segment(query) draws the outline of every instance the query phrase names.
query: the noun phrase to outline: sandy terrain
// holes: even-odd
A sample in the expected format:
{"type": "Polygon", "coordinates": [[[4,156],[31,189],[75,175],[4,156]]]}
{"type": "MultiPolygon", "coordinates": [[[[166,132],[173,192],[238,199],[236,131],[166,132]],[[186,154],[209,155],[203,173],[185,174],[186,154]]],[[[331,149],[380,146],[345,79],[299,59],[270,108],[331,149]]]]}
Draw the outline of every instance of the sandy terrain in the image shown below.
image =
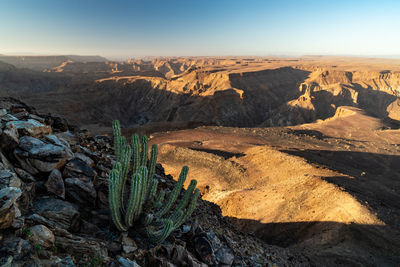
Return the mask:
{"type": "Polygon", "coordinates": [[[162,144],[160,151],[160,160],[168,172],[174,175],[178,174],[180,165],[187,164],[190,168],[190,177],[198,179],[204,198],[216,203],[221,207],[224,216],[229,216],[245,231],[255,234],[270,243],[292,247],[308,253],[313,260],[324,265],[332,264],[392,266],[400,260],[400,205],[400,165],[398,145],[400,141],[398,130],[380,130],[382,123],[378,120],[368,116],[358,109],[344,107],[335,117],[321,122],[290,128],[265,128],[243,129],[237,128],[203,127],[191,130],[154,134],[152,142],[162,144]]]}

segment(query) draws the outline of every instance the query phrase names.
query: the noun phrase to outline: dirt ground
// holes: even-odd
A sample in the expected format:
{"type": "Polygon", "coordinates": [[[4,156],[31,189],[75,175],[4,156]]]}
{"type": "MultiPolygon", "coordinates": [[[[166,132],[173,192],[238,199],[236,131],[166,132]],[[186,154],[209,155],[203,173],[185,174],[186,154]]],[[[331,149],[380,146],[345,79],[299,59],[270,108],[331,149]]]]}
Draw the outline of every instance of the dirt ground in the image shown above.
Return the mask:
{"type": "Polygon", "coordinates": [[[324,121],[288,128],[248,128],[202,127],[194,129],[152,134],[151,142],[160,144],[159,160],[168,172],[177,177],[183,165],[188,165],[190,169],[189,176],[198,180],[204,199],[214,202],[221,207],[224,216],[230,217],[243,231],[254,234],[271,244],[294,248],[304,252],[318,265],[381,266],[397,266],[400,262],[400,130],[384,130],[384,124],[379,120],[369,116],[356,108],[342,107],[334,117],[324,121]]]}

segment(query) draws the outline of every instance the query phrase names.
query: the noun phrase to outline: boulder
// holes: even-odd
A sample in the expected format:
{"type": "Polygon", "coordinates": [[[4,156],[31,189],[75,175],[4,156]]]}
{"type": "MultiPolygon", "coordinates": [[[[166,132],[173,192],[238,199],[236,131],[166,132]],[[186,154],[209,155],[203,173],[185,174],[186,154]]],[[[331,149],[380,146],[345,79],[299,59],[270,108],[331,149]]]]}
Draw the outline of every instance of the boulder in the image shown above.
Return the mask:
{"type": "Polygon", "coordinates": [[[11,187],[20,188],[22,183],[21,184],[21,180],[17,177],[15,173],[8,170],[0,170],[0,189],[6,188],[7,187],[11,187]]]}
{"type": "MultiPolygon", "coordinates": [[[[46,226],[52,230],[58,229],[62,229],[61,228],[57,228],[57,226],[54,222],[47,219],[42,216],[39,215],[35,213],[26,218],[26,221],[30,224],[41,224],[46,226]]],[[[65,229],[64,231],[66,231],[65,229]]]]}
{"type": "Polygon", "coordinates": [[[72,235],[67,237],[65,236],[56,236],[55,243],[56,247],[73,255],[89,255],[96,256],[105,260],[106,262],[108,259],[108,252],[107,254],[106,244],[102,241],[98,239],[92,238],[84,238],[76,235],[72,235]]]}
{"type": "Polygon", "coordinates": [[[129,237],[128,237],[127,233],[123,233],[121,239],[121,243],[123,252],[127,254],[128,254],[138,249],[138,248],[134,240],[133,240],[129,237]]]}
{"type": "Polygon", "coordinates": [[[136,261],[127,259],[122,257],[119,257],[118,261],[121,267],[139,267],[141,266],[137,264],[136,261]]]}
{"type": "Polygon", "coordinates": [[[27,172],[22,169],[18,168],[14,168],[15,173],[17,174],[22,181],[28,183],[32,182],[36,182],[36,180],[31,174],[27,172]]]}
{"type": "Polygon", "coordinates": [[[39,244],[41,247],[46,248],[51,248],[53,245],[54,247],[55,237],[52,231],[45,226],[43,225],[36,225],[29,228],[30,234],[28,238],[34,245],[39,244]]]}
{"type": "Polygon", "coordinates": [[[32,114],[29,114],[28,116],[29,118],[37,121],[41,123],[44,123],[45,122],[45,118],[32,114]]]}
{"type": "Polygon", "coordinates": [[[63,199],[65,198],[65,187],[64,182],[62,178],[62,175],[60,171],[56,169],[52,170],[45,184],[47,191],[63,199]]]}
{"type": "Polygon", "coordinates": [[[22,194],[20,189],[15,187],[8,187],[0,190],[0,229],[4,229],[9,227],[13,224],[14,219],[20,216],[20,212],[18,208],[18,206],[16,202],[22,194]]]}
{"type": "Polygon", "coordinates": [[[0,150],[0,169],[7,169],[11,170],[15,168],[14,167],[3,153],[1,149],[0,150]]]}
{"type": "Polygon", "coordinates": [[[202,260],[204,262],[207,264],[212,265],[216,264],[216,260],[215,256],[214,251],[211,244],[207,238],[205,237],[196,237],[194,241],[196,251],[202,260]]]}
{"type": "Polygon", "coordinates": [[[74,158],[74,154],[71,150],[70,144],[63,138],[55,135],[46,135],[48,136],[44,136],[45,141],[46,141],[54,145],[64,147],[67,153],[67,159],[68,161],[73,159],[74,158]]]}
{"type": "Polygon", "coordinates": [[[68,202],[59,199],[51,198],[42,198],[34,203],[34,209],[37,214],[45,218],[51,222],[57,227],[67,230],[76,228],[78,224],[80,215],[76,206],[68,202]]]}
{"type": "Polygon", "coordinates": [[[24,121],[28,119],[29,117],[29,112],[25,111],[20,111],[22,112],[14,113],[13,116],[14,116],[19,120],[24,121]]]}
{"type": "Polygon", "coordinates": [[[5,115],[0,118],[0,120],[3,122],[18,121],[18,119],[14,116],[10,114],[7,114],[5,115]]]}
{"type": "Polygon", "coordinates": [[[17,128],[19,134],[22,135],[28,135],[34,137],[38,137],[51,134],[52,130],[50,126],[41,123],[33,119],[29,119],[26,121],[21,121],[23,120],[18,121],[14,121],[7,123],[7,125],[12,124],[17,128]]]}
{"type": "Polygon", "coordinates": [[[33,256],[35,252],[33,247],[30,242],[19,237],[13,236],[7,238],[1,243],[0,250],[0,255],[7,255],[12,257],[11,261],[12,261],[11,267],[12,266],[23,266],[21,265],[16,265],[15,262],[19,260],[26,260],[33,256]]]}
{"type": "Polygon", "coordinates": [[[92,206],[95,204],[96,196],[97,198],[97,193],[94,187],[93,183],[90,178],[86,177],[81,177],[79,178],[69,178],[65,179],[66,190],[66,194],[73,202],[84,205],[88,205],[92,206]]]}
{"type": "Polygon", "coordinates": [[[235,257],[232,250],[226,246],[222,246],[222,247],[218,249],[215,253],[216,258],[218,262],[222,265],[231,266],[233,262],[235,257]]]}
{"type": "Polygon", "coordinates": [[[67,163],[64,169],[63,174],[64,177],[72,177],[70,178],[77,177],[88,177],[93,179],[97,175],[93,168],[92,168],[84,161],[78,158],[73,159],[67,163]]]}
{"type": "Polygon", "coordinates": [[[53,126],[54,128],[64,132],[64,131],[68,131],[69,127],[68,128],[68,123],[66,119],[58,117],[55,117],[54,119],[53,126]]]}
{"type": "Polygon", "coordinates": [[[20,138],[20,143],[18,147],[14,150],[14,155],[21,167],[23,169],[33,175],[37,174],[41,172],[50,172],[54,169],[58,169],[64,166],[67,160],[68,150],[66,147],[61,146],[48,143],[33,137],[28,136],[24,136],[20,138]]]}
{"type": "Polygon", "coordinates": [[[93,167],[94,165],[94,161],[89,157],[82,153],[75,153],[75,158],[79,159],[86,163],[89,167],[93,167]]]}
{"type": "Polygon", "coordinates": [[[67,255],[65,258],[61,259],[57,259],[51,266],[52,267],[76,267],[76,266],[73,261],[71,255],[67,255]]]}
{"type": "Polygon", "coordinates": [[[6,115],[7,115],[7,110],[5,109],[0,109],[0,118],[6,115]]]}
{"type": "Polygon", "coordinates": [[[19,135],[17,129],[14,124],[10,123],[12,124],[7,123],[6,127],[3,130],[0,135],[0,148],[5,150],[6,151],[12,151],[19,143],[19,135]]]}

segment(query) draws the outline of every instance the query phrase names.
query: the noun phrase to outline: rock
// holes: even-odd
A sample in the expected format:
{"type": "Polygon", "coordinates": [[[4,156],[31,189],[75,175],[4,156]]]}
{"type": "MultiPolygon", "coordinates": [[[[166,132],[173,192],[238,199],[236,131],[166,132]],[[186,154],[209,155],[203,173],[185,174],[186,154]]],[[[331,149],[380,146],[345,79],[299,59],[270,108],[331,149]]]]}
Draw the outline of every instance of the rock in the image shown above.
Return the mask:
{"type": "Polygon", "coordinates": [[[120,257],[119,256],[118,262],[119,262],[121,267],[139,267],[141,266],[137,264],[136,261],[127,259],[120,257]]]}
{"type": "Polygon", "coordinates": [[[12,236],[2,241],[0,248],[0,255],[5,255],[12,256],[13,260],[13,262],[11,266],[19,266],[14,263],[14,261],[23,260],[28,261],[26,260],[35,253],[34,249],[30,242],[19,237],[13,236],[12,236]]]}
{"type": "Polygon", "coordinates": [[[203,261],[204,262],[209,265],[212,265],[216,263],[216,261],[213,249],[209,241],[204,237],[196,237],[194,241],[195,249],[198,254],[203,261]]]}
{"type": "Polygon", "coordinates": [[[29,228],[29,229],[31,233],[29,236],[29,240],[35,245],[39,244],[41,247],[45,248],[49,248],[53,246],[54,246],[55,238],[54,234],[47,227],[43,225],[36,225],[29,228]]]}
{"type": "Polygon", "coordinates": [[[224,246],[220,248],[215,252],[215,254],[216,258],[219,263],[225,265],[231,266],[233,262],[234,258],[234,256],[233,251],[229,248],[225,246],[224,246]]]}
{"type": "Polygon", "coordinates": [[[0,168],[4,169],[8,169],[10,170],[14,169],[13,165],[10,162],[5,156],[1,150],[0,148],[0,168]]]}
{"type": "Polygon", "coordinates": [[[83,219],[81,224],[80,231],[80,232],[84,234],[93,236],[100,235],[103,233],[101,229],[94,224],[84,220],[83,219]]]}
{"type": "Polygon", "coordinates": [[[8,187],[0,190],[0,229],[4,229],[9,227],[13,224],[12,223],[15,218],[20,216],[20,212],[16,203],[17,199],[18,200],[22,193],[20,189],[15,187],[8,187]]]}
{"type": "Polygon", "coordinates": [[[96,176],[96,172],[86,163],[82,160],[78,158],[74,158],[74,159],[68,162],[65,167],[63,172],[63,176],[66,177],[88,177],[93,178],[96,176]]]}
{"type": "Polygon", "coordinates": [[[194,267],[207,267],[208,265],[199,261],[193,256],[189,253],[188,252],[187,259],[188,265],[194,267]]]}
{"type": "Polygon", "coordinates": [[[84,205],[89,205],[93,206],[95,203],[97,195],[97,193],[94,187],[93,183],[90,178],[84,177],[80,177],[82,178],[69,178],[65,179],[66,191],[66,195],[75,202],[84,205]]]}
{"type": "Polygon", "coordinates": [[[26,218],[27,221],[31,224],[42,224],[52,229],[54,229],[58,226],[53,222],[48,220],[42,216],[39,215],[35,213],[26,218]]]}
{"type": "Polygon", "coordinates": [[[205,233],[205,236],[211,245],[212,249],[214,252],[215,258],[220,264],[225,265],[231,266],[233,262],[234,258],[234,254],[232,250],[228,247],[223,245],[222,243],[214,232],[210,231],[210,232],[205,233]]]}
{"type": "Polygon", "coordinates": [[[18,201],[19,208],[25,213],[31,210],[32,202],[36,195],[36,188],[35,183],[31,182],[32,183],[23,183],[21,187],[22,194],[19,200],[18,201]]]}
{"type": "Polygon", "coordinates": [[[14,168],[15,173],[18,175],[21,180],[27,183],[32,182],[36,182],[36,179],[30,174],[22,169],[18,168],[14,168]]]}
{"type": "Polygon", "coordinates": [[[12,104],[9,108],[11,113],[16,114],[14,113],[26,112],[31,109],[28,107],[23,103],[16,103],[12,104]]]}
{"type": "Polygon", "coordinates": [[[68,123],[66,119],[58,117],[54,117],[53,120],[53,125],[52,123],[53,128],[57,129],[57,130],[65,132],[66,131],[68,131],[69,127],[68,128],[68,123]]]}
{"type": "Polygon", "coordinates": [[[44,136],[44,139],[51,144],[59,146],[64,147],[67,153],[67,159],[68,161],[73,159],[74,158],[74,154],[71,150],[71,148],[69,144],[65,139],[61,137],[57,137],[56,135],[46,135],[48,136],[44,136]]]}
{"type": "Polygon", "coordinates": [[[29,118],[29,112],[28,112],[24,110],[25,111],[17,112],[19,113],[14,113],[13,116],[14,116],[19,120],[25,120],[29,118]]]}
{"type": "Polygon", "coordinates": [[[62,132],[54,134],[61,140],[61,139],[65,141],[71,146],[77,146],[79,147],[80,142],[79,137],[78,137],[70,132],[68,131],[66,132],[62,132]]]}
{"type": "Polygon", "coordinates": [[[65,198],[65,189],[64,182],[62,178],[62,175],[60,171],[56,169],[55,169],[53,170],[52,170],[45,184],[47,191],[58,196],[63,199],[65,198]]]}
{"type": "Polygon", "coordinates": [[[89,157],[82,153],[75,153],[75,158],[79,159],[86,163],[89,167],[93,167],[94,165],[94,161],[89,157]]]}
{"type": "Polygon", "coordinates": [[[7,114],[5,115],[0,118],[0,120],[3,122],[18,121],[18,119],[14,116],[10,114],[7,114]]]}
{"type": "Polygon", "coordinates": [[[212,231],[208,231],[210,232],[206,232],[205,235],[207,239],[210,243],[211,244],[214,251],[218,250],[222,245],[221,241],[219,239],[216,234],[212,231]]]}
{"type": "Polygon", "coordinates": [[[109,252],[110,252],[114,255],[118,255],[122,251],[122,247],[120,243],[118,242],[112,242],[110,243],[109,243],[107,248],[109,252]]]}
{"type": "Polygon", "coordinates": [[[154,265],[169,266],[185,266],[202,267],[206,267],[207,265],[198,261],[184,246],[173,244],[167,244],[165,245],[160,245],[154,248],[149,251],[150,257],[149,262],[154,265]]]}
{"type": "Polygon", "coordinates": [[[61,249],[61,250],[65,251],[74,255],[89,255],[99,257],[106,261],[108,257],[106,245],[103,241],[97,239],[91,238],[85,238],[73,235],[69,237],[56,236],[55,243],[56,247],[61,249]]]}
{"type": "Polygon", "coordinates": [[[18,213],[18,211],[16,212],[14,220],[12,222],[11,227],[15,229],[20,229],[24,227],[25,221],[23,216],[21,216],[21,214],[20,209],[18,213]]]}
{"type": "Polygon", "coordinates": [[[21,167],[26,171],[34,175],[40,172],[49,172],[54,169],[58,169],[65,165],[67,158],[67,151],[65,147],[46,143],[36,138],[28,136],[24,136],[20,138],[20,144],[14,151],[14,155],[21,167]]]}
{"type": "Polygon", "coordinates": [[[58,227],[67,230],[71,229],[75,229],[78,225],[80,214],[76,206],[68,202],[59,199],[51,198],[42,198],[34,203],[34,208],[37,214],[45,218],[53,223],[58,227]]]}
{"type": "Polygon", "coordinates": [[[182,228],[182,233],[185,234],[190,232],[191,230],[191,226],[189,225],[183,225],[182,228]]]}
{"type": "Polygon", "coordinates": [[[17,129],[14,124],[10,123],[12,124],[7,123],[6,127],[3,130],[0,135],[0,148],[5,150],[6,151],[12,151],[19,143],[19,135],[17,129]]]}
{"type": "Polygon", "coordinates": [[[121,239],[122,249],[124,253],[128,254],[136,250],[137,250],[137,246],[135,242],[135,241],[128,237],[127,233],[123,233],[121,239]]]}
{"type": "Polygon", "coordinates": [[[65,258],[56,260],[51,266],[52,267],[76,267],[76,266],[73,261],[71,255],[67,255],[65,258]]]}
{"type": "Polygon", "coordinates": [[[7,110],[5,109],[0,109],[0,117],[2,117],[6,115],[7,114],[7,110]]]}
{"type": "Polygon", "coordinates": [[[5,256],[7,257],[0,258],[0,267],[12,267],[13,257],[11,256],[5,256]]]}
{"type": "Polygon", "coordinates": [[[45,125],[37,121],[32,119],[28,119],[27,121],[15,121],[7,123],[7,125],[12,124],[17,128],[19,134],[22,135],[28,135],[34,137],[38,137],[51,134],[52,130],[50,126],[45,125]]]}
{"type": "Polygon", "coordinates": [[[44,123],[45,122],[45,118],[43,118],[39,116],[33,114],[29,114],[28,116],[29,118],[37,121],[41,123],[44,123]]]}
{"type": "Polygon", "coordinates": [[[22,183],[20,179],[16,176],[16,174],[8,170],[0,170],[0,189],[2,189],[8,187],[13,187],[20,188],[22,183]]]}

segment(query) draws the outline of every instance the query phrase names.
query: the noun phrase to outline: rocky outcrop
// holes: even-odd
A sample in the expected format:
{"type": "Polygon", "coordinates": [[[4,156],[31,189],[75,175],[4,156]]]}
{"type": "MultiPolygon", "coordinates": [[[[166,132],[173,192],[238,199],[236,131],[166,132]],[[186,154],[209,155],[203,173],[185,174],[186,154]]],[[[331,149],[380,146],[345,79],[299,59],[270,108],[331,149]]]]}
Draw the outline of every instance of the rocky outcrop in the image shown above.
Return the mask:
{"type": "Polygon", "coordinates": [[[50,135],[52,131],[50,126],[46,125],[43,124],[37,121],[32,119],[29,119],[25,121],[18,121],[10,122],[6,124],[6,127],[10,127],[12,123],[21,135],[28,135],[33,137],[37,137],[45,135],[50,135]]]}
{"type": "Polygon", "coordinates": [[[54,247],[55,237],[52,231],[45,226],[43,225],[37,225],[33,226],[28,229],[29,241],[44,248],[51,248],[53,245],[54,247]]]}
{"type": "Polygon", "coordinates": [[[24,136],[20,138],[20,143],[17,149],[14,150],[14,155],[21,167],[23,169],[31,174],[37,174],[41,172],[49,172],[54,169],[58,169],[64,166],[67,160],[68,153],[65,147],[58,145],[54,145],[50,143],[33,137],[28,136],[24,136]]]}
{"type": "Polygon", "coordinates": [[[13,220],[20,216],[20,211],[18,208],[17,201],[18,199],[21,195],[21,191],[19,188],[11,187],[7,187],[0,190],[0,229],[5,229],[11,226],[13,222],[13,220]]]}
{"type": "Polygon", "coordinates": [[[54,169],[49,175],[49,176],[45,184],[45,186],[48,192],[53,194],[63,199],[65,198],[65,188],[64,181],[62,177],[62,175],[60,171],[56,169],[54,169]]]}
{"type": "MultiPolygon", "coordinates": [[[[0,266],[169,266],[261,266],[272,263],[294,265],[307,265],[307,260],[304,256],[269,246],[253,237],[237,233],[234,226],[222,217],[218,207],[208,202],[199,201],[196,216],[190,219],[164,242],[156,246],[148,243],[147,239],[138,228],[122,234],[113,228],[109,218],[107,177],[113,162],[112,140],[105,136],[92,137],[83,132],[61,132],[62,127],[51,127],[51,132],[47,131],[32,135],[31,125],[25,122],[34,115],[35,120],[49,127],[53,120],[48,120],[37,114],[32,114],[28,108],[19,107],[17,112],[26,114],[16,119],[20,128],[15,133],[15,145],[0,154],[0,266]],[[241,249],[249,245],[259,248],[256,255],[249,248],[245,254],[241,249]],[[274,250],[274,256],[266,258],[264,254],[274,250]]],[[[157,165],[156,171],[160,186],[164,188],[174,188],[175,182],[171,176],[166,176],[161,165],[157,165]]],[[[7,105],[7,116],[14,116],[10,108],[13,104],[7,105]]],[[[2,128],[9,122],[3,121],[2,128]]]]}
{"type": "MultiPolygon", "coordinates": [[[[57,199],[51,198],[42,198],[34,203],[34,210],[36,214],[41,216],[50,222],[49,226],[54,225],[59,228],[66,230],[70,230],[71,229],[76,228],[79,220],[80,214],[76,206],[68,202],[57,199]]],[[[35,219],[36,217],[32,218],[35,219]]]]}

